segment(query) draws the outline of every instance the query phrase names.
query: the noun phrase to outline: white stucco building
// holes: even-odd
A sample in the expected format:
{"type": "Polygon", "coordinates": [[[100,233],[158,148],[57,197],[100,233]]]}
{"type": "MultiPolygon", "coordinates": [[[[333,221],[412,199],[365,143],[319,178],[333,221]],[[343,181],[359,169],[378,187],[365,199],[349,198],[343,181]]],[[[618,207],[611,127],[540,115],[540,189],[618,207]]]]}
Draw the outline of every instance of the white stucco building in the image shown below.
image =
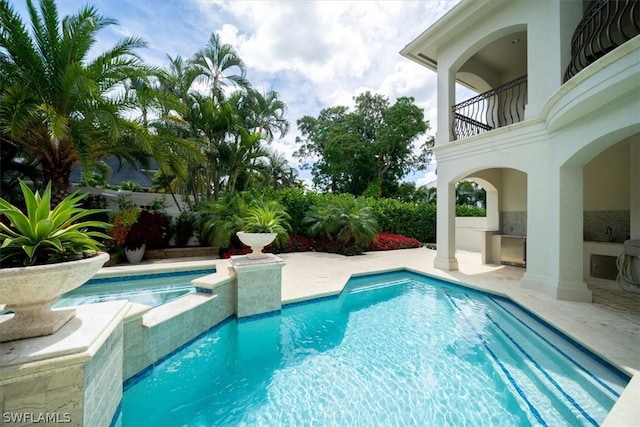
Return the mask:
{"type": "Polygon", "coordinates": [[[455,184],[462,179],[472,179],[487,190],[487,224],[482,247],[484,261],[500,263],[502,234],[526,237],[526,271],[520,284],[560,299],[591,302],[591,292],[587,285],[607,258],[591,258],[597,254],[613,257],[622,252],[622,242],[627,239],[640,239],[640,35],[640,1],[517,0],[472,0],[461,2],[402,50],[400,54],[437,73],[438,118],[435,152],[438,164],[437,247],[436,268],[451,270],[459,268],[455,253],[455,184]],[[464,85],[480,95],[469,100],[456,99],[455,83],[464,85]]]}

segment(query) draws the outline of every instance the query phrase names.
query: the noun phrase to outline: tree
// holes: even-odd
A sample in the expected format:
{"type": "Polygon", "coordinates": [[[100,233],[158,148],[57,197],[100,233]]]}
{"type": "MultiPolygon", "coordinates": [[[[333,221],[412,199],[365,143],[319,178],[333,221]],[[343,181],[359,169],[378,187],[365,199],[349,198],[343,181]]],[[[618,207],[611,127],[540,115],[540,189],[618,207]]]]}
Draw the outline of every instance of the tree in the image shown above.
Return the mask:
{"type": "Polygon", "coordinates": [[[411,171],[425,169],[429,162],[434,138],[427,138],[420,146],[416,146],[417,141],[430,127],[424,119],[423,110],[414,104],[414,98],[400,97],[392,106],[386,97],[366,92],[354,98],[356,106],[353,112],[343,105],[322,110],[318,118],[306,116],[297,122],[301,135],[295,141],[301,145],[295,156],[308,163],[304,167],[311,169],[314,184],[324,191],[343,192],[360,195],[392,197],[400,191],[400,180],[411,171]]]}
{"type": "Polygon", "coordinates": [[[456,205],[468,205],[480,207],[485,207],[486,203],[486,191],[475,182],[466,180],[456,183],[456,205]]]}
{"type": "Polygon", "coordinates": [[[298,171],[290,166],[288,161],[283,154],[276,152],[268,151],[268,155],[261,160],[260,170],[262,175],[262,181],[267,185],[277,190],[278,189],[290,187],[296,187],[298,184],[298,171]]]}
{"type": "Polygon", "coordinates": [[[199,79],[208,85],[211,91],[211,97],[218,102],[225,98],[224,92],[224,88],[230,85],[244,90],[251,86],[245,77],[246,73],[246,68],[244,63],[232,46],[228,44],[222,44],[218,34],[212,33],[209,40],[208,44],[202,49],[190,60],[190,64],[197,73],[199,79]]]}
{"type": "Polygon", "coordinates": [[[68,192],[70,172],[79,164],[87,168],[105,153],[116,153],[132,144],[143,145],[137,126],[119,115],[122,110],[130,106],[127,97],[114,95],[114,90],[130,76],[139,75],[143,67],[134,51],[145,46],[145,42],[138,38],[127,37],[89,62],[87,54],[96,42],[96,35],[101,29],[115,24],[114,20],[101,16],[92,6],[83,7],[77,14],[64,17],[60,22],[54,0],[41,0],[39,12],[31,0],[27,0],[32,32],[28,32],[20,17],[12,8],[7,0],[0,0],[0,74],[8,81],[0,94],[0,125],[13,143],[39,163],[45,179],[52,181],[53,202],[61,201],[68,192]]]}
{"type": "Polygon", "coordinates": [[[289,129],[290,123],[285,119],[286,105],[278,98],[278,94],[274,91],[270,91],[265,95],[250,88],[247,93],[248,97],[248,102],[247,127],[252,128],[258,133],[263,136],[264,140],[268,143],[272,142],[278,132],[281,138],[285,136],[289,129]]]}

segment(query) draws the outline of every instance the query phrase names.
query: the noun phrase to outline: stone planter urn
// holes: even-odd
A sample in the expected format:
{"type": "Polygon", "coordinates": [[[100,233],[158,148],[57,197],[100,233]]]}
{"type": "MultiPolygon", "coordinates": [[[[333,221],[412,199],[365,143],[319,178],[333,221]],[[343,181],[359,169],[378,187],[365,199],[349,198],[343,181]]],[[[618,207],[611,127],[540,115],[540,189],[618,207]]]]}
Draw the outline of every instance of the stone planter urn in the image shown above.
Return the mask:
{"type": "Polygon", "coordinates": [[[141,262],[144,256],[145,251],[146,247],[146,244],[141,244],[143,245],[136,249],[130,249],[125,247],[124,251],[128,262],[131,264],[137,264],[141,262]]]}
{"type": "Polygon", "coordinates": [[[275,233],[249,233],[240,231],[236,233],[241,242],[246,245],[251,247],[252,251],[253,252],[246,255],[248,259],[263,259],[267,258],[267,254],[262,252],[263,248],[273,242],[278,235],[275,233]]]}
{"type": "Polygon", "coordinates": [[[109,259],[109,254],[101,253],[93,257],[81,260],[50,264],[24,267],[8,268],[0,270],[0,304],[6,304],[5,309],[15,313],[13,317],[0,323],[0,342],[10,341],[53,334],[76,315],[76,308],[57,309],[53,310],[49,307],[63,294],[77,288],[91,278],[109,259]]]}

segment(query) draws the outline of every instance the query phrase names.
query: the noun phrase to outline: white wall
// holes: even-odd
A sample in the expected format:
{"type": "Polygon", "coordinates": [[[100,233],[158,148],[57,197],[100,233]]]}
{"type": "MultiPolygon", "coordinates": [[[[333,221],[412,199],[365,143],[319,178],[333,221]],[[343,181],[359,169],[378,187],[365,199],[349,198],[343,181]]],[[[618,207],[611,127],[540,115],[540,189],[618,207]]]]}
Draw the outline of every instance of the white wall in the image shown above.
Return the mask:
{"type": "MultiPolygon", "coordinates": [[[[81,187],[79,190],[84,193],[88,193],[95,196],[100,195],[105,197],[108,203],[108,209],[113,212],[119,211],[118,202],[119,198],[123,197],[140,207],[144,207],[151,206],[155,200],[163,200],[166,206],[165,211],[168,215],[175,217],[179,216],[180,211],[173,198],[170,194],[156,193],[149,193],[135,192],[88,187],[81,187]]],[[[182,196],[176,194],[175,196],[182,209],[185,205],[182,196]]]]}
{"type": "Polygon", "coordinates": [[[466,250],[467,251],[480,252],[482,247],[482,234],[481,230],[487,230],[487,217],[456,217],[455,244],[456,249],[466,250]]]}
{"type": "Polygon", "coordinates": [[[508,212],[523,212],[527,210],[527,175],[521,172],[513,169],[502,169],[502,186],[503,190],[500,196],[501,200],[501,210],[508,212]]]}
{"type": "Polygon", "coordinates": [[[584,178],[584,210],[630,210],[630,149],[629,145],[634,139],[637,144],[640,140],[640,136],[636,136],[621,142],[603,152],[585,165],[583,170],[584,178]]]}

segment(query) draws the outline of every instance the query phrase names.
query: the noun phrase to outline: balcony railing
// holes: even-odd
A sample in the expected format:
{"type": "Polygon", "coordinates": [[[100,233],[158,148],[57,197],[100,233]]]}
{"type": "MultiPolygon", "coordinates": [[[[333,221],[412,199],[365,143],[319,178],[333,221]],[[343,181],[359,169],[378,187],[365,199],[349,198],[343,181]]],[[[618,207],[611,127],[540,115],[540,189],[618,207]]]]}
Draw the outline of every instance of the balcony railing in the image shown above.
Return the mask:
{"type": "Polygon", "coordinates": [[[589,65],[640,33],[640,2],[636,0],[598,0],[586,14],[576,29],[572,39],[571,49],[572,59],[563,77],[563,82],[567,81],[583,69],[589,65]]]}
{"type": "Polygon", "coordinates": [[[456,140],[470,137],[497,128],[524,120],[524,112],[527,101],[527,76],[522,76],[497,88],[486,92],[455,105],[452,109],[453,115],[453,133],[456,140]]]}

